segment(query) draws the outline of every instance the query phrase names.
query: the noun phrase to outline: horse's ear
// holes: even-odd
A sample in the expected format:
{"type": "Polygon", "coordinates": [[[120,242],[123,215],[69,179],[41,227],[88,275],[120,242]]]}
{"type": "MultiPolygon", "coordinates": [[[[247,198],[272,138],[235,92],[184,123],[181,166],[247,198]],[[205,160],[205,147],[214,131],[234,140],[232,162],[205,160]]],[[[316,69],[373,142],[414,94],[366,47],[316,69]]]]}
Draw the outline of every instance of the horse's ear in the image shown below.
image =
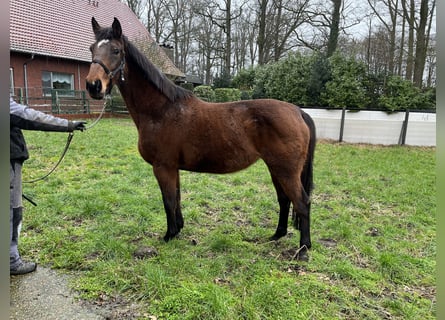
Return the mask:
{"type": "Polygon", "coordinates": [[[121,38],[122,34],[122,30],[121,25],[118,19],[115,17],[112,25],[113,35],[114,38],[117,39],[121,38]]]}
{"type": "Polygon", "coordinates": [[[92,23],[92,24],[93,31],[96,35],[97,33],[101,28],[100,26],[94,17],[93,16],[91,21],[92,23]]]}

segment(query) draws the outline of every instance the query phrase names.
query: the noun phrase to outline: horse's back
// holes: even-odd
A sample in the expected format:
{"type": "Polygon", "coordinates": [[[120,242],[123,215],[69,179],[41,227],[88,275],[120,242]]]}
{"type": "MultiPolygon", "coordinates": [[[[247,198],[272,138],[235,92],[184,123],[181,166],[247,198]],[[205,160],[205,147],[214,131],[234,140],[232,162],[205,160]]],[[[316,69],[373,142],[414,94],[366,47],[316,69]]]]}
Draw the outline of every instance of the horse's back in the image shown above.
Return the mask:
{"type": "Polygon", "coordinates": [[[304,120],[300,108],[290,103],[272,99],[259,99],[257,100],[247,100],[225,103],[205,103],[201,110],[202,115],[205,119],[205,130],[201,133],[205,135],[207,130],[207,138],[205,142],[208,145],[217,145],[216,149],[223,151],[219,157],[222,158],[245,157],[245,163],[261,157],[265,160],[276,161],[284,159],[296,158],[294,154],[300,154],[304,156],[308,146],[310,136],[309,129],[304,120]]]}
{"type": "Polygon", "coordinates": [[[272,146],[287,148],[292,148],[305,145],[309,139],[309,130],[303,118],[302,112],[300,108],[290,103],[271,99],[261,99],[257,100],[247,100],[246,116],[248,127],[248,131],[257,142],[258,147],[265,148],[269,148],[272,146]]]}

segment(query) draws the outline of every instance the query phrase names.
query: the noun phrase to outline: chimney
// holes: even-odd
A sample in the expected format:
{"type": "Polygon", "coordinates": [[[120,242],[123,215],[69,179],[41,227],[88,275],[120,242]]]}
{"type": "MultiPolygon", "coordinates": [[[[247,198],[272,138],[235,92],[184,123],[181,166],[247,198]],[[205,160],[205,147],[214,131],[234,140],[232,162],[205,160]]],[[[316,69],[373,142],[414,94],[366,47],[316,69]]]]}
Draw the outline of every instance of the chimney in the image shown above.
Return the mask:
{"type": "Polygon", "coordinates": [[[165,44],[161,44],[160,46],[164,51],[172,62],[174,63],[174,52],[173,48],[175,48],[171,45],[170,45],[163,43],[165,44]]]}
{"type": "Polygon", "coordinates": [[[88,4],[94,6],[92,7],[96,7],[96,9],[99,5],[99,1],[97,0],[88,0],[88,4]]]}

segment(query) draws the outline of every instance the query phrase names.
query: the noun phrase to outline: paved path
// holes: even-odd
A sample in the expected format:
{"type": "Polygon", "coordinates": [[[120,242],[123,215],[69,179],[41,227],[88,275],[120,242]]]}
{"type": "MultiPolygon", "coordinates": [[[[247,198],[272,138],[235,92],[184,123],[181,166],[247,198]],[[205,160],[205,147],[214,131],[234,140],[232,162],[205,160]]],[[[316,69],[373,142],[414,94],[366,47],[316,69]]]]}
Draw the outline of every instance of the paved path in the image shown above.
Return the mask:
{"type": "Polygon", "coordinates": [[[69,276],[50,269],[38,266],[36,271],[27,275],[17,276],[11,276],[10,281],[10,319],[19,320],[100,320],[109,319],[108,315],[101,315],[102,311],[82,305],[75,299],[75,295],[68,286],[69,276]]]}

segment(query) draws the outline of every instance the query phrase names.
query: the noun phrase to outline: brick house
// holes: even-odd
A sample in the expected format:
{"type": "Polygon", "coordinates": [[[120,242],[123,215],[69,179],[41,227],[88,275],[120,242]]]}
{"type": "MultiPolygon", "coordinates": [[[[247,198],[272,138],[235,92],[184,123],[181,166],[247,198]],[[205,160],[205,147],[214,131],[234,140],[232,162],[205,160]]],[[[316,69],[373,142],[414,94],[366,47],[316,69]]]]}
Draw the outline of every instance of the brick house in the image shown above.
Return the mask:
{"type": "Polygon", "coordinates": [[[64,112],[59,109],[61,105],[88,109],[101,108],[103,103],[90,99],[85,89],[85,78],[88,72],[91,59],[89,47],[94,41],[94,36],[91,25],[91,19],[93,15],[102,26],[110,26],[115,16],[120,20],[124,34],[140,48],[168,77],[174,81],[180,82],[185,76],[173,63],[164,51],[154,41],[144,26],[133,12],[124,4],[117,0],[62,0],[58,1],[36,0],[10,0],[10,93],[19,101],[46,112],[64,112]]]}

